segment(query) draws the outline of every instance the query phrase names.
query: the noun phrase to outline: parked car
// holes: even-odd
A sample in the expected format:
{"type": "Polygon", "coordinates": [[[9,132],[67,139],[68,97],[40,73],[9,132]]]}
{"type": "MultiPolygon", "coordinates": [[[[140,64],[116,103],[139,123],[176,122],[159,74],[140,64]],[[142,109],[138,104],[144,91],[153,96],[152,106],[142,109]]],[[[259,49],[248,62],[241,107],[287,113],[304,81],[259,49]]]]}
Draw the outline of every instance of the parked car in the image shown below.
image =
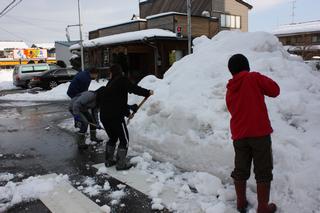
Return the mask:
{"type": "Polygon", "coordinates": [[[33,87],[40,87],[44,89],[51,89],[62,83],[64,83],[72,80],[74,76],[78,73],[78,71],[70,68],[58,68],[60,69],[51,70],[44,73],[38,76],[33,77],[31,81],[30,82],[30,86],[33,87]]]}
{"type": "Polygon", "coordinates": [[[34,77],[40,75],[45,72],[49,70],[56,69],[60,67],[54,64],[41,63],[39,64],[29,64],[19,65],[15,66],[13,73],[13,83],[16,87],[17,86],[24,88],[28,88],[30,80],[34,77]]]}
{"type": "Polygon", "coordinates": [[[309,67],[310,65],[312,69],[316,71],[320,71],[320,60],[316,60],[314,59],[312,60],[306,60],[305,63],[309,65],[309,67]]]}

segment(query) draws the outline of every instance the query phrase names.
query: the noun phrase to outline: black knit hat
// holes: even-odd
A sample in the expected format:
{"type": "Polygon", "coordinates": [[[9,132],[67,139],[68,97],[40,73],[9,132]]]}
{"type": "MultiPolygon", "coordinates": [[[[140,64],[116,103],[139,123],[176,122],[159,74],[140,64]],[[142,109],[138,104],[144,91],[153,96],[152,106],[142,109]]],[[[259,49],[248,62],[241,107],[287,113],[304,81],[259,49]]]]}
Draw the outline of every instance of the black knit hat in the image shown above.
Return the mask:
{"type": "Polygon", "coordinates": [[[117,76],[123,75],[123,71],[121,65],[117,64],[113,64],[110,68],[110,70],[109,70],[112,74],[113,78],[117,76]]]}
{"type": "Polygon", "coordinates": [[[234,54],[229,60],[228,65],[229,71],[230,71],[232,75],[234,75],[242,71],[250,71],[250,68],[248,60],[244,55],[240,54],[234,54]]]}

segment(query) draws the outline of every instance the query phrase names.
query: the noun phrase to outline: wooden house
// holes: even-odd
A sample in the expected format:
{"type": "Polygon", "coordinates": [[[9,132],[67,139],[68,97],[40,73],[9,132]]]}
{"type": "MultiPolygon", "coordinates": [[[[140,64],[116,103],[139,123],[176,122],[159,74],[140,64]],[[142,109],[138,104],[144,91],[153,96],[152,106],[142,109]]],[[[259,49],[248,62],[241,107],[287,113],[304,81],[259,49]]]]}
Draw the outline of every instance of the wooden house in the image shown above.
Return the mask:
{"type": "MultiPolygon", "coordinates": [[[[188,50],[187,29],[186,0],[148,0],[139,3],[140,13],[140,17],[136,16],[130,21],[102,28],[89,32],[89,41],[84,43],[85,51],[85,65],[94,66],[103,71],[107,69],[111,63],[117,63],[121,64],[127,76],[136,82],[146,75],[151,74],[161,78],[174,62],[186,55],[188,50]]],[[[191,20],[192,30],[192,38],[204,35],[211,38],[223,29],[239,29],[243,31],[248,31],[248,11],[252,6],[240,0],[197,0],[192,6],[192,16],[191,20]]],[[[74,50],[80,49],[80,45],[76,45],[70,48],[74,50]]]]}
{"type": "Polygon", "coordinates": [[[310,21],[312,22],[307,22],[284,25],[278,28],[273,32],[279,39],[281,43],[285,46],[289,53],[290,53],[302,56],[304,60],[309,60],[313,58],[320,58],[320,21],[310,21]]]}

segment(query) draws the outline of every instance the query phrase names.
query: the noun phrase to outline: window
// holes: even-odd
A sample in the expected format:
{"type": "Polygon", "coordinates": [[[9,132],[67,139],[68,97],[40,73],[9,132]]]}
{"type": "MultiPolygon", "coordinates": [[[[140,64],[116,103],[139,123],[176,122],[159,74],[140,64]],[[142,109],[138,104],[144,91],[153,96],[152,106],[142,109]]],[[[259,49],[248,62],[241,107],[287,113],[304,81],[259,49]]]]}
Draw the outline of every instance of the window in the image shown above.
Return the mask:
{"type": "Polygon", "coordinates": [[[22,73],[33,72],[33,66],[25,66],[21,67],[21,69],[22,73]]]}
{"type": "Polygon", "coordinates": [[[68,74],[67,73],[66,70],[58,70],[54,72],[54,76],[55,75],[63,76],[68,74]]]}
{"type": "Polygon", "coordinates": [[[109,65],[110,58],[109,57],[109,48],[107,48],[103,50],[103,67],[105,67],[109,65]]]}
{"type": "Polygon", "coordinates": [[[68,69],[67,71],[69,75],[75,75],[79,72],[73,69],[68,69]]]}
{"type": "Polygon", "coordinates": [[[320,43],[320,34],[318,35],[313,35],[312,38],[312,43],[320,43]]]}
{"type": "Polygon", "coordinates": [[[220,23],[221,21],[221,27],[225,27],[229,28],[240,29],[241,27],[241,17],[239,16],[231,15],[221,14],[220,23]]]}
{"type": "Polygon", "coordinates": [[[48,70],[48,66],[46,65],[37,65],[35,66],[34,67],[34,71],[44,71],[48,70]]]}

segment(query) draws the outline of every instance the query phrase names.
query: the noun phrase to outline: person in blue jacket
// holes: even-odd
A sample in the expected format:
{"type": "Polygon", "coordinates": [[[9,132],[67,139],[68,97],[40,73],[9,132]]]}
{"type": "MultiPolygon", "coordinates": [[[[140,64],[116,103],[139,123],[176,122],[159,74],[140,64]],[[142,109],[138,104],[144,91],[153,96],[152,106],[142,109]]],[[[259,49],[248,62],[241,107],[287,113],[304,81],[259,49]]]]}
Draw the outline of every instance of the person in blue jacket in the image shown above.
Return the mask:
{"type": "Polygon", "coordinates": [[[97,72],[95,68],[91,68],[86,70],[85,70],[78,73],[72,80],[69,86],[67,91],[67,95],[72,99],[73,98],[79,94],[85,91],[88,91],[88,89],[90,85],[92,79],[96,79],[97,77],[97,72]]]}
{"type": "MultiPolygon", "coordinates": [[[[90,85],[92,79],[96,79],[98,75],[97,70],[94,68],[91,68],[87,69],[78,73],[72,80],[69,86],[67,91],[67,95],[71,98],[71,103],[75,102],[74,101],[73,99],[77,98],[82,92],[88,91],[88,89],[90,85]]],[[[70,110],[71,113],[74,117],[74,126],[80,128],[81,126],[81,118],[77,115],[73,114],[70,110]]],[[[78,135],[78,136],[77,140],[81,140],[81,135],[78,135]]]]}

